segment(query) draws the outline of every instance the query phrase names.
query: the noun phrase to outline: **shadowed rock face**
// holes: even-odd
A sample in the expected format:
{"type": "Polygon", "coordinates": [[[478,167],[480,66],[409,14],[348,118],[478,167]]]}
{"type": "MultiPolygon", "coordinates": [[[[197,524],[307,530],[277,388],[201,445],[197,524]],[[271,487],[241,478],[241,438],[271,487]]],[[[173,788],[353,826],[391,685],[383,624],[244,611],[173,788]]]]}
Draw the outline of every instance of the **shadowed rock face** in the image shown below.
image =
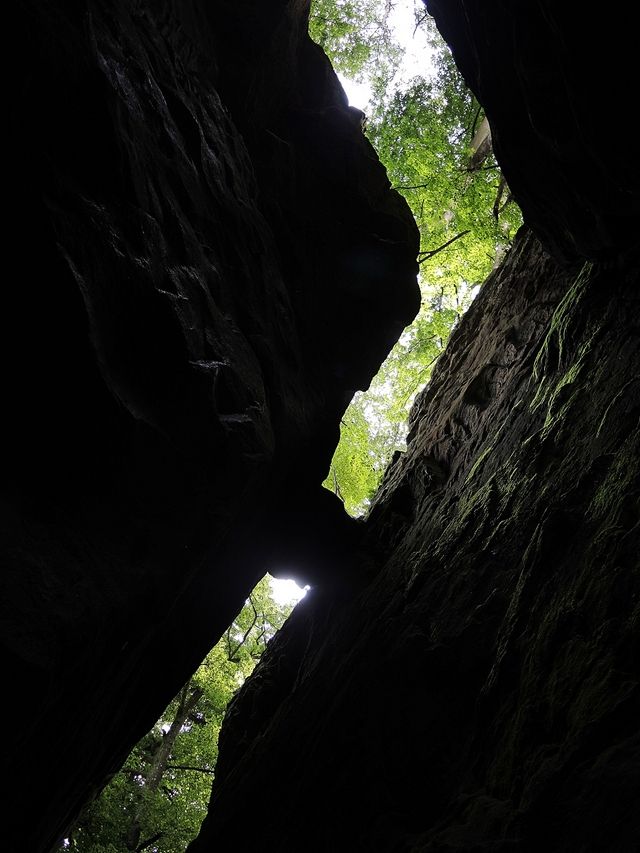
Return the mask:
{"type": "Polygon", "coordinates": [[[452,50],[460,70],[484,106],[491,125],[493,146],[510,188],[523,211],[525,219],[560,263],[569,264],[579,257],[594,259],[611,257],[636,242],[639,227],[640,173],[634,146],[623,129],[629,110],[631,81],[636,79],[637,36],[625,0],[615,0],[595,22],[580,3],[546,1],[513,3],[508,0],[425,0],[426,6],[452,50]]]}
{"type": "Polygon", "coordinates": [[[227,713],[208,818],[189,853],[251,848],[257,836],[268,850],[409,852],[635,853],[640,835],[640,565],[640,318],[638,228],[637,166],[625,142],[614,133],[593,134],[594,111],[608,128],[619,125],[634,77],[620,73],[631,57],[625,50],[628,16],[611,14],[603,24],[571,13],[568,4],[428,2],[490,118],[499,159],[526,218],[542,240],[523,228],[502,266],[488,279],[412,409],[407,452],[395,456],[341,582],[317,587],[301,602],[227,713]]]}
{"type": "MultiPolygon", "coordinates": [[[[318,490],[337,439],[338,421],[354,389],[364,387],[416,306],[414,221],[387,181],[324,56],[307,38],[305,2],[22,2],[12,14],[12,254],[21,264],[10,285],[5,340],[17,340],[5,385],[9,454],[3,497],[2,636],[7,686],[6,771],[17,804],[29,803],[29,822],[16,824],[10,850],[50,851],[84,804],[100,789],[226,627],[271,559],[301,560],[317,586],[296,610],[227,714],[210,813],[192,851],[267,849],[277,851],[636,851],[638,824],[639,376],[638,255],[631,247],[639,214],[626,142],[621,134],[594,135],[584,107],[594,95],[573,28],[542,4],[518,4],[451,2],[434,9],[465,74],[485,103],[509,183],[543,242],[524,229],[505,262],[488,280],[413,410],[408,451],[394,459],[366,525],[351,524],[318,490]],[[586,168],[570,168],[577,137],[588,140],[586,168]]],[[[615,14],[591,22],[605,92],[619,82],[629,103],[632,77],[619,76],[614,57],[630,26],[615,14]]]]}
{"type": "MultiPolygon", "coordinates": [[[[10,26],[13,45],[11,247],[21,266],[10,283],[5,340],[18,339],[4,388],[8,467],[3,492],[3,642],[12,732],[18,712],[21,730],[4,751],[17,802],[29,803],[30,825],[19,825],[14,850],[49,850],[149,727],[236,614],[272,556],[272,530],[286,540],[290,500],[315,506],[338,436],[339,420],[355,389],[365,387],[418,305],[415,224],[403,200],[393,191],[323,52],[306,35],[306,2],[225,3],[221,2],[41,2],[19,3],[10,26]]],[[[340,506],[313,510],[320,526],[337,513],[348,540],[351,526],[340,506]]]]}
{"type": "Polygon", "coordinates": [[[396,455],[365,526],[364,539],[349,565],[350,584],[312,590],[298,606],[229,710],[223,729],[210,813],[189,853],[230,848],[242,819],[243,838],[259,837],[267,849],[325,851],[635,851],[638,837],[639,752],[638,625],[640,525],[639,514],[640,313],[637,252],[603,265],[559,269],[531,234],[523,229],[504,264],[487,281],[413,408],[407,453],[396,455]],[[258,778],[270,780],[247,815],[246,797],[258,778]]]}

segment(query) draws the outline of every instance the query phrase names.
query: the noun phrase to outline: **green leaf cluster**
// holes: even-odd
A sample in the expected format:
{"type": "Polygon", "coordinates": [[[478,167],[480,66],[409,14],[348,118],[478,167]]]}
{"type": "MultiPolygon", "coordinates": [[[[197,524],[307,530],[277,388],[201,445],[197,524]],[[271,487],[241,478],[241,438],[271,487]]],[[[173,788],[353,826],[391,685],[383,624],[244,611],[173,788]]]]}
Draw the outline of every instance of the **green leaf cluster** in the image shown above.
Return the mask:
{"type": "Polygon", "coordinates": [[[152,729],[134,748],[124,766],[85,813],[61,849],[89,853],[143,853],[183,853],[187,845],[197,834],[206,813],[217,757],[218,735],[228,703],[255,666],[268,642],[282,625],[292,609],[291,605],[280,606],[273,599],[267,575],[256,587],[235,620],[181,692],[173,699],[152,729]],[[151,783],[152,767],[160,776],[157,786],[151,783]],[[164,748],[177,730],[177,734],[168,751],[164,748]]]}
{"type": "MultiPolygon", "coordinates": [[[[348,511],[357,515],[365,512],[394,451],[404,449],[405,417],[416,393],[428,382],[430,374],[458,319],[468,307],[483,280],[500,261],[522,221],[520,210],[510,197],[492,152],[480,163],[471,163],[473,137],[485,114],[458,71],[449,50],[437,32],[431,18],[421,16],[420,25],[427,28],[432,51],[433,74],[393,86],[383,78],[373,78],[374,97],[366,131],[389,175],[392,185],[406,198],[422,235],[419,258],[422,307],[416,320],[404,333],[366,393],[357,393],[342,422],[340,439],[325,486],[340,494],[348,511]]],[[[333,62],[339,66],[340,58],[330,53],[333,62]]]]}
{"type": "Polygon", "coordinates": [[[450,287],[443,281],[438,288],[433,288],[423,302],[420,313],[414,322],[403,334],[380,369],[367,392],[358,392],[343,417],[341,425],[341,438],[333,458],[330,473],[323,485],[341,497],[348,512],[356,516],[365,513],[379,485],[385,470],[394,452],[405,448],[407,414],[418,391],[427,383],[436,360],[442,352],[457,321],[469,305],[474,295],[473,290],[467,287],[450,287]]]}
{"type": "Polygon", "coordinates": [[[335,69],[349,79],[360,82],[374,78],[382,85],[392,77],[402,57],[403,50],[393,37],[387,22],[391,6],[386,0],[314,0],[310,11],[309,30],[311,38],[322,47],[331,59],[335,69]]]}
{"type": "Polygon", "coordinates": [[[380,90],[368,123],[368,134],[388,172],[393,186],[404,195],[415,216],[421,235],[420,259],[425,287],[438,285],[438,280],[446,279],[458,287],[483,280],[522,222],[517,205],[511,203],[502,208],[509,191],[504,189],[499,199],[502,175],[492,153],[476,170],[471,169],[471,140],[485,114],[458,72],[448,48],[442,42],[434,47],[433,58],[435,73],[429,77],[416,77],[407,86],[388,95],[380,90]],[[448,247],[437,251],[452,239],[448,247]]]}

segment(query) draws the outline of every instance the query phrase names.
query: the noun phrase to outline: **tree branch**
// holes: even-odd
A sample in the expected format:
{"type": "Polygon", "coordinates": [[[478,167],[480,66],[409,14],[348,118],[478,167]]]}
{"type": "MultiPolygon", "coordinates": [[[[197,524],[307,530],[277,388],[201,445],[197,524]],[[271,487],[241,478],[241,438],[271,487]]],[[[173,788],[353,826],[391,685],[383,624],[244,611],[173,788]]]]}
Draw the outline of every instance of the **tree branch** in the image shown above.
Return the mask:
{"type": "MultiPolygon", "coordinates": [[[[189,682],[179,692],[179,703],[175,718],[172,722],[169,731],[165,734],[155,755],[151,766],[146,775],[144,787],[146,792],[154,792],[158,789],[167,765],[171,751],[180,732],[188,716],[205,692],[199,687],[195,687],[189,696],[189,682]]],[[[141,830],[141,822],[145,807],[146,799],[141,789],[138,803],[126,836],[126,844],[128,849],[134,851],[138,850],[141,830]]]]}
{"type": "Polygon", "coordinates": [[[421,344],[433,340],[439,336],[435,334],[427,338],[420,338],[415,341],[414,345],[409,348],[407,352],[413,352],[417,350],[421,344]]]}
{"type": "Polygon", "coordinates": [[[506,187],[506,182],[503,174],[501,174],[499,184],[497,190],[496,196],[493,207],[493,215],[497,222],[500,212],[500,202],[503,194],[506,187]]]}
{"type": "Polygon", "coordinates": [[[253,610],[254,616],[252,622],[243,635],[242,640],[238,643],[233,651],[233,656],[228,657],[230,662],[235,662],[235,656],[238,651],[246,642],[251,631],[254,627],[258,619],[258,613],[253,600],[252,595],[250,595],[248,600],[253,610]]]}
{"type": "MultiPolygon", "coordinates": [[[[498,170],[499,172],[501,168],[498,163],[494,163],[494,164],[486,166],[481,166],[473,170],[473,175],[481,171],[493,171],[498,170]]],[[[464,173],[469,171],[469,167],[465,165],[457,168],[456,171],[464,173]]]]}
{"type": "Polygon", "coordinates": [[[461,238],[470,232],[470,230],[465,230],[454,237],[440,246],[436,249],[425,252],[419,253],[419,257],[418,264],[421,264],[425,261],[431,258],[449,246],[454,242],[461,238]],[[420,255],[425,256],[420,259],[420,255]]]}
{"type": "Polygon", "coordinates": [[[341,492],[337,477],[337,474],[335,466],[332,463],[331,468],[333,474],[334,488],[334,492],[342,501],[344,504],[344,499],[341,492]]]}
{"type": "Polygon", "coordinates": [[[483,107],[479,104],[477,111],[473,120],[470,136],[471,141],[474,138],[476,130],[477,122],[483,107]]]}
{"type": "Polygon", "coordinates": [[[415,27],[413,33],[414,37],[418,29],[423,23],[426,20],[431,16],[429,14],[426,10],[425,12],[420,19],[416,22],[415,27]]]}
{"type": "Polygon", "coordinates": [[[187,765],[181,765],[169,764],[167,769],[176,770],[185,770],[194,771],[214,775],[215,771],[204,768],[187,765]]]}
{"type": "Polygon", "coordinates": [[[393,190],[409,190],[416,189],[427,188],[431,185],[427,183],[427,184],[407,186],[399,185],[392,187],[393,190]]]}
{"type": "Polygon", "coordinates": [[[232,655],[231,634],[231,625],[227,630],[225,637],[226,637],[227,653],[227,659],[232,662],[233,653],[232,655]]]}
{"type": "Polygon", "coordinates": [[[164,834],[164,832],[160,832],[155,835],[142,844],[139,845],[136,849],[136,853],[141,853],[150,846],[160,839],[164,834]]]}

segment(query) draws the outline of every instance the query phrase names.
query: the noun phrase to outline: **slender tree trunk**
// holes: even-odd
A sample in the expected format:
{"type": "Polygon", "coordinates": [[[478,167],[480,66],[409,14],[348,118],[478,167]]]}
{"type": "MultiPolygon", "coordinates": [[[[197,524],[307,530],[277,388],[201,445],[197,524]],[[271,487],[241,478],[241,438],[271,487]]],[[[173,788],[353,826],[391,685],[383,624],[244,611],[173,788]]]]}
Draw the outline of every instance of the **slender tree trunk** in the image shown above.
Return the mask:
{"type": "Polygon", "coordinates": [[[128,850],[135,851],[139,848],[141,829],[141,822],[146,806],[146,796],[156,791],[166,770],[170,755],[177,738],[190,713],[203,695],[204,690],[195,687],[189,696],[189,684],[186,684],[179,695],[179,705],[174,719],[169,730],[164,736],[146,775],[144,787],[141,791],[138,805],[127,834],[126,842],[128,850]]]}
{"type": "Polygon", "coordinates": [[[488,120],[485,116],[474,136],[470,146],[473,149],[474,153],[470,159],[468,166],[469,171],[477,171],[492,151],[492,147],[491,132],[488,120]]]}

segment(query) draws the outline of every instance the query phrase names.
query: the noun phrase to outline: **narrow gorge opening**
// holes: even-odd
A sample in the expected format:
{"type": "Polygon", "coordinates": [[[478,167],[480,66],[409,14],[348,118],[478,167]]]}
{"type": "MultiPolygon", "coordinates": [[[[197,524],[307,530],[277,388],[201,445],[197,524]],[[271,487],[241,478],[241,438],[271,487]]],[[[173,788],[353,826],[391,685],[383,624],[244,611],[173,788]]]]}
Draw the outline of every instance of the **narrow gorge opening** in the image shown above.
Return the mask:
{"type": "Polygon", "coordinates": [[[442,850],[571,853],[635,853],[637,845],[638,685],[640,358],[637,236],[640,231],[638,161],[624,134],[593,129],[624,127],[637,75],[633,11],[623,4],[595,16],[554,0],[425,0],[492,126],[438,47],[431,75],[401,74],[389,1],[316,0],[311,25],[343,71],[372,81],[367,99],[350,106],[324,52],[308,38],[307,0],[155,0],[23,0],[11,6],[7,193],[9,245],[21,264],[7,288],[5,377],[7,478],[2,481],[2,652],[10,698],[3,706],[8,850],[57,853],[62,839],[79,853],[181,853],[210,805],[189,853],[263,848],[274,853],[435,853],[442,850]],[[270,592],[265,569],[313,586],[263,650],[287,613],[270,592]],[[406,451],[400,440],[406,405],[427,379],[412,411],[406,451]],[[218,743],[212,737],[233,694],[218,743]],[[378,380],[373,375],[399,339],[378,380]],[[393,459],[372,500],[385,460],[393,459]]]}
{"type": "Polygon", "coordinates": [[[522,222],[522,215],[507,186],[492,149],[490,129],[482,107],[464,81],[447,46],[421,0],[390,4],[382,1],[357,3],[320,0],[311,6],[310,32],[326,51],[339,74],[351,106],[363,112],[363,128],[387,170],[392,187],[406,199],[420,230],[419,275],[421,310],[411,325],[405,329],[367,391],[358,391],[341,421],[341,438],[324,486],[339,495],[350,515],[364,516],[394,453],[405,449],[408,414],[416,395],[427,384],[437,358],[443,352],[452,331],[491,271],[499,266],[522,222]]]}
{"type": "MultiPolygon", "coordinates": [[[[341,421],[341,438],[323,486],[336,494],[352,517],[364,516],[393,454],[406,449],[407,419],[414,398],[425,385],[454,328],[488,275],[499,263],[522,219],[519,210],[510,198],[486,135],[476,142],[484,112],[456,69],[449,50],[419,0],[391,6],[380,0],[353,2],[318,0],[311,7],[310,32],[328,53],[352,107],[363,112],[362,127],[381,157],[393,187],[407,200],[420,230],[419,279],[422,303],[418,316],[402,334],[367,391],[358,391],[341,421]]],[[[271,639],[308,588],[285,579],[288,567],[277,565],[279,579],[266,576],[257,585],[240,613],[145,737],[136,746],[121,769],[60,847],[87,853],[100,849],[178,853],[196,836],[206,809],[218,752],[217,741],[227,704],[249,675],[271,639]]]]}

